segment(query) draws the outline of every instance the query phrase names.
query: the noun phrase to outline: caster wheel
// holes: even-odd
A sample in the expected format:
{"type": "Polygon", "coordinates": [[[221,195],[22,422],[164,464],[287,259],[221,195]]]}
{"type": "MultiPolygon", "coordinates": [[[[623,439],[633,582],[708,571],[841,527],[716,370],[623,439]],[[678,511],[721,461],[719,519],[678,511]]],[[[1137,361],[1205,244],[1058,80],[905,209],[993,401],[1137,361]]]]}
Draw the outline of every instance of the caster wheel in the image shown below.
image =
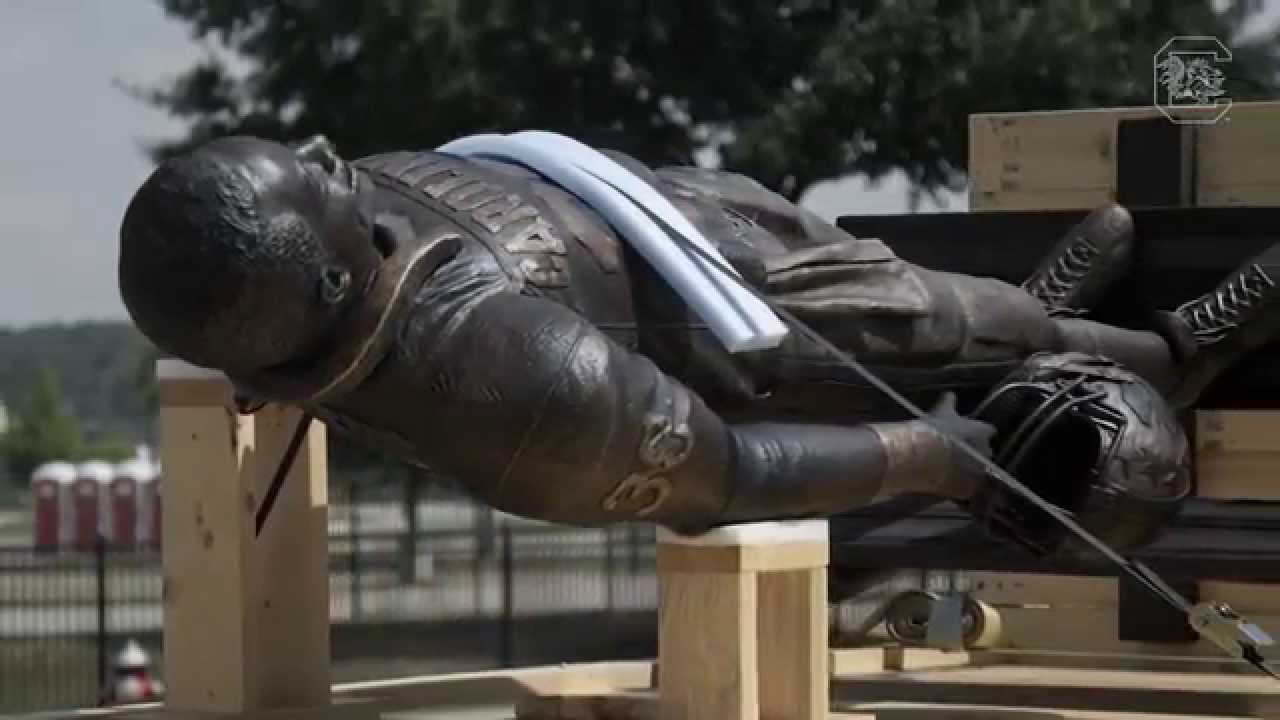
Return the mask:
{"type": "Polygon", "coordinates": [[[967,595],[964,599],[963,614],[962,618],[964,643],[966,648],[975,649],[991,648],[999,642],[1002,630],[1001,616],[996,609],[967,595]]]}
{"type": "Polygon", "coordinates": [[[904,645],[923,645],[926,641],[928,630],[928,624],[934,603],[937,598],[935,594],[922,591],[908,591],[898,595],[889,603],[884,616],[885,627],[890,639],[904,645]]]}
{"type": "MultiPolygon", "coordinates": [[[[914,646],[925,646],[929,638],[929,623],[938,595],[922,591],[909,591],[899,595],[892,600],[885,611],[885,626],[890,639],[903,645],[914,646]]],[[[996,609],[967,595],[963,599],[961,622],[961,630],[964,648],[977,649],[993,647],[999,642],[1002,629],[1001,617],[996,609]]]]}

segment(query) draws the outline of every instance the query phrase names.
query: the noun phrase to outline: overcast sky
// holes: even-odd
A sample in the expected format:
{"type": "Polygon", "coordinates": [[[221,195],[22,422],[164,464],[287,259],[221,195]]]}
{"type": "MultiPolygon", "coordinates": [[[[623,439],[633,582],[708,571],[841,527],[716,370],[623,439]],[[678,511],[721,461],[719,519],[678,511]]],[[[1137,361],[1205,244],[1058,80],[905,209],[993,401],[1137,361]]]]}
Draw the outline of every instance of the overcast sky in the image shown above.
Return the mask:
{"type": "MultiPolygon", "coordinates": [[[[153,0],[0,0],[0,165],[0,326],[92,319],[121,319],[125,317],[116,286],[115,265],[119,219],[134,189],[143,181],[152,167],[138,147],[141,140],[181,136],[183,127],[162,113],[134,100],[115,87],[115,81],[147,85],[186,68],[203,53],[181,25],[168,20],[153,0]]],[[[902,208],[904,188],[893,183],[887,190],[856,202],[867,209],[902,208]]],[[[836,212],[835,193],[819,192],[817,205],[828,214],[836,212]]]]}
{"type": "Polygon", "coordinates": [[[147,82],[178,71],[201,55],[181,26],[168,22],[152,0],[0,0],[0,202],[0,325],[23,325],[38,322],[126,317],[116,289],[115,266],[117,224],[133,190],[144,180],[151,166],[137,146],[141,139],[180,135],[183,127],[113,87],[113,81],[147,82]]]}
{"type": "MultiPolygon", "coordinates": [[[[162,113],[138,102],[114,87],[116,81],[148,85],[184,69],[203,53],[181,25],[168,21],[153,0],[0,0],[0,201],[0,327],[50,322],[126,318],[116,289],[115,264],[119,218],[132,193],[150,171],[150,164],[139,148],[139,141],[181,136],[183,127],[162,113]]],[[[806,201],[827,218],[842,213],[902,212],[906,209],[905,184],[895,178],[870,191],[859,182],[831,184],[813,190],[806,201]]],[[[952,198],[950,207],[963,210],[965,199],[952,198]]],[[[1280,10],[1280,2],[1271,2],[1270,15],[1280,10]]]]}

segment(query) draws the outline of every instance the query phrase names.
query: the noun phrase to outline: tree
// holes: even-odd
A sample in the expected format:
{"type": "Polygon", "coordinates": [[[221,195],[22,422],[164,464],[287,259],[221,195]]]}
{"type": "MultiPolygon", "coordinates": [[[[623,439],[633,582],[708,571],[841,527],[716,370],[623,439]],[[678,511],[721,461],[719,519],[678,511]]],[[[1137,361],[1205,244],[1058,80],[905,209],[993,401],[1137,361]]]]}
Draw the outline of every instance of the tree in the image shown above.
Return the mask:
{"type": "Polygon", "coordinates": [[[1049,3],[1030,0],[731,0],[668,1],[392,0],[162,0],[163,8],[217,50],[166,86],[136,92],[192,125],[186,139],[154,146],[160,157],[219,135],[241,133],[286,140],[324,132],[348,157],[399,148],[427,148],[468,133],[533,128],[556,130],[657,163],[717,158],[793,198],[814,182],[856,173],[875,178],[899,168],[924,192],[959,183],[966,160],[966,117],[975,112],[1150,104],[1153,54],[1170,37],[1181,34],[1215,35],[1234,47],[1228,89],[1235,99],[1261,98],[1277,89],[1277,36],[1269,33],[1245,42],[1239,31],[1262,8],[1259,0],[1079,0],[1049,3]]]}
{"type": "Polygon", "coordinates": [[[108,433],[91,442],[85,443],[75,457],[79,460],[95,460],[115,463],[127,460],[134,457],[137,453],[137,444],[132,442],[130,438],[118,433],[108,433]]]}
{"type": "Polygon", "coordinates": [[[160,407],[157,377],[157,362],[162,356],[159,350],[149,342],[141,342],[133,345],[131,349],[131,368],[127,385],[131,392],[135,393],[141,405],[149,415],[153,416],[158,412],[160,407]]]}
{"type": "Polygon", "coordinates": [[[39,371],[28,393],[16,406],[10,430],[0,441],[0,449],[13,478],[18,482],[25,482],[35,468],[46,462],[59,460],[72,461],[80,458],[83,445],[80,427],[75,417],[66,411],[58,377],[52,370],[44,369],[39,371]]]}

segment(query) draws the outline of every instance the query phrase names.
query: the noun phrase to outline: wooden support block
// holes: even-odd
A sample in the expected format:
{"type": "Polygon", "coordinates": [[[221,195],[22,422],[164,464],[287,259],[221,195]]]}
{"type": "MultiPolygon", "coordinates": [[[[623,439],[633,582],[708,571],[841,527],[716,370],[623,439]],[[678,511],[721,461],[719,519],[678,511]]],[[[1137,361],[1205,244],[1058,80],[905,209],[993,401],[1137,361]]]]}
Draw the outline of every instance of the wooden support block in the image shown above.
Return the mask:
{"type": "MultiPolygon", "coordinates": [[[[1116,200],[1119,189],[1116,168],[1119,152],[1118,127],[1121,120],[1152,120],[1162,117],[1154,106],[1063,111],[978,114],[970,117],[970,155],[969,160],[970,206],[973,210],[1051,210],[1088,209],[1116,200]]],[[[1195,167],[1195,182],[1189,193],[1197,206],[1274,206],[1280,198],[1280,143],[1272,130],[1280,116],[1280,102],[1237,102],[1218,124],[1194,127],[1194,151],[1188,162],[1195,167]]]]}
{"type": "Polygon", "coordinates": [[[756,619],[757,609],[757,579],[753,573],[683,572],[664,575],[660,584],[659,681],[665,720],[755,720],[759,717],[756,619]]]}
{"type": "Polygon", "coordinates": [[[661,720],[815,720],[827,717],[829,677],[828,673],[826,573],[828,540],[826,521],[751,524],[727,527],[693,538],[660,531],[658,557],[660,585],[659,693],[661,720]]]}
{"type": "Polygon", "coordinates": [[[907,672],[973,665],[975,654],[986,651],[965,652],[951,652],[932,648],[912,647],[892,644],[881,647],[840,648],[831,650],[829,654],[830,676],[835,677],[888,672],[907,672]]]}
{"type": "Polygon", "coordinates": [[[759,696],[761,718],[825,718],[828,699],[827,579],[825,566],[809,569],[766,572],[759,575],[758,604],[758,647],[765,651],[767,659],[760,662],[759,696]],[[805,672],[788,672],[785,668],[803,668],[805,672]]]}
{"type": "Polygon", "coordinates": [[[317,423],[310,429],[263,533],[255,537],[254,516],[299,416],[296,410],[271,406],[250,417],[234,410],[230,383],[221,375],[166,358],[158,366],[161,401],[161,453],[165,474],[163,501],[164,633],[167,710],[241,716],[296,710],[321,712],[329,706],[329,601],[327,563],[327,482],[324,428],[317,423]]]}

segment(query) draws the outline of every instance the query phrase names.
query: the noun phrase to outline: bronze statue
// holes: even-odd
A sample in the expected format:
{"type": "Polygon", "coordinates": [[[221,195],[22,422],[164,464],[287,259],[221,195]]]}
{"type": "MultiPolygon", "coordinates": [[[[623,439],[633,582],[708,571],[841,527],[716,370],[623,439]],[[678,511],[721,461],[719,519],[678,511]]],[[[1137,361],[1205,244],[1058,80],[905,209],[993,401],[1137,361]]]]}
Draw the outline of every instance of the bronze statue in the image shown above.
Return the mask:
{"type": "Polygon", "coordinates": [[[122,223],[119,280],[124,300],[137,326],[165,352],[225,372],[247,398],[297,403],[337,430],[421,467],[455,478],[497,509],[556,522],[592,525],[643,518],[687,533],[730,522],[835,514],[896,493],[928,493],[991,510],[983,470],[952,447],[951,434],[989,454],[996,428],[1018,427],[985,405],[986,421],[957,412],[955,391],[964,405],[1039,372],[1046,383],[1128,383],[1129,390],[1091,394],[1096,424],[1124,415],[1162,428],[1114,447],[1152,460],[1135,477],[1088,474],[1055,494],[1064,504],[1144,483],[1158,516],[1186,495],[1186,439],[1166,421],[1242,355],[1270,341],[1280,328],[1275,281],[1280,246],[1264,253],[1208,294],[1153,319],[1149,333],[1111,327],[1080,317],[1126,271],[1132,248],[1132,219],[1117,205],[1097,210],[1067,236],[1022,286],[912,266],[875,239],[854,238],[741,175],[681,167],[653,170],[623,155],[610,155],[671,199],[755,288],[917,399],[935,404],[929,421],[906,419],[797,332],[775,350],[728,354],[656,273],[578,199],[522,166],[425,152],[394,152],[345,163],[322,138],[292,148],[252,138],[226,138],[161,164],[135,195],[122,223]],[[1069,373],[1041,352],[1068,358],[1069,373]]]}

